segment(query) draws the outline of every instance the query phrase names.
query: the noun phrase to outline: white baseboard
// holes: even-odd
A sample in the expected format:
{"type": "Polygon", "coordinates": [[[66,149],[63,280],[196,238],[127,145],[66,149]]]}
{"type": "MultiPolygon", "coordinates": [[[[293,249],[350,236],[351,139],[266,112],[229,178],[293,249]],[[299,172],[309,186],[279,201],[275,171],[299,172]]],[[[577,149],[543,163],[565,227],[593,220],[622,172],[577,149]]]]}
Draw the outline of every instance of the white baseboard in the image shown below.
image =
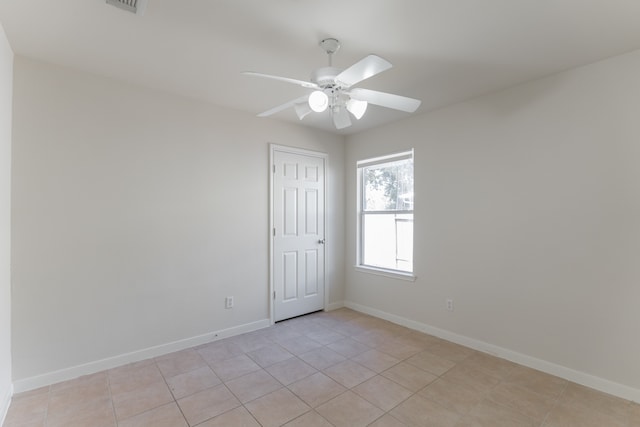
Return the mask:
{"type": "Polygon", "coordinates": [[[6,418],[11,401],[13,393],[13,385],[9,384],[7,388],[0,394],[0,426],[2,426],[6,418]]]}
{"type": "Polygon", "coordinates": [[[325,311],[331,311],[345,307],[344,306],[344,302],[342,301],[337,302],[330,303],[325,307],[325,311]]]}
{"type": "Polygon", "coordinates": [[[237,335],[265,328],[270,326],[269,318],[258,321],[177,341],[148,348],[80,365],[67,368],[20,380],[14,381],[13,386],[16,393],[27,391],[86,375],[95,373],[127,364],[163,355],[237,335]]]}
{"type": "Polygon", "coordinates": [[[624,399],[640,403],[640,390],[586,373],[517,352],[471,338],[392,314],[373,308],[348,301],[344,301],[344,306],[348,308],[410,328],[483,352],[562,378],[624,399]]]}

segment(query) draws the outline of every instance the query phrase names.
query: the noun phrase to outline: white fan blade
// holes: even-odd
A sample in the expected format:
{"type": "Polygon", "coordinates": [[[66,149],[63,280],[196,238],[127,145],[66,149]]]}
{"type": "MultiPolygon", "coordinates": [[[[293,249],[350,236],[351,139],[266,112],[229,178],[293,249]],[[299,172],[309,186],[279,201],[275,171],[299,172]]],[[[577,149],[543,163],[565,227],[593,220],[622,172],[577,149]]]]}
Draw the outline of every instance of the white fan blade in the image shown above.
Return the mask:
{"type": "Polygon", "coordinates": [[[349,91],[349,95],[354,99],[368,102],[368,103],[384,107],[403,111],[411,113],[417,110],[417,108],[422,104],[420,100],[397,95],[361,88],[355,88],[349,91]]]}
{"type": "Polygon", "coordinates": [[[347,109],[341,106],[338,111],[332,114],[333,118],[334,126],[335,124],[336,129],[342,129],[351,126],[351,121],[347,109]]]}
{"type": "Polygon", "coordinates": [[[369,55],[345,70],[336,76],[336,81],[338,85],[347,88],[384,71],[392,67],[392,64],[377,55],[369,55]]]}
{"type": "Polygon", "coordinates": [[[250,71],[246,71],[241,73],[241,74],[249,76],[253,76],[271,79],[286,82],[291,83],[307,88],[318,89],[319,87],[318,85],[312,82],[304,81],[291,78],[284,77],[265,74],[250,71]]]}
{"type": "Polygon", "coordinates": [[[281,111],[285,109],[293,106],[298,103],[304,102],[308,99],[308,95],[305,95],[305,96],[298,98],[295,99],[278,106],[266,111],[259,114],[258,113],[258,117],[266,117],[272,115],[281,111]]]}

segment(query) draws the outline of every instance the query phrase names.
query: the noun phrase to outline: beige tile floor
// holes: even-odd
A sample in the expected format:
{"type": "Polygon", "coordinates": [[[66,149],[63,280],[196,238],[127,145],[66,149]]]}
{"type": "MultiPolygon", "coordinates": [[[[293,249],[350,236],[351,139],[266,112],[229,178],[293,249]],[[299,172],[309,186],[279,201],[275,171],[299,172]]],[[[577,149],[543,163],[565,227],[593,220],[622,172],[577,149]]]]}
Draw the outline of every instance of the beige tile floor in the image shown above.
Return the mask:
{"type": "Polygon", "coordinates": [[[317,313],[279,323],[273,327],[91,375],[14,396],[4,427],[48,426],[127,427],[301,426],[308,427],[335,426],[364,426],[387,427],[410,426],[538,426],[621,427],[640,426],[640,405],[571,383],[559,378],[375,318],[346,309],[326,313],[317,313]]]}

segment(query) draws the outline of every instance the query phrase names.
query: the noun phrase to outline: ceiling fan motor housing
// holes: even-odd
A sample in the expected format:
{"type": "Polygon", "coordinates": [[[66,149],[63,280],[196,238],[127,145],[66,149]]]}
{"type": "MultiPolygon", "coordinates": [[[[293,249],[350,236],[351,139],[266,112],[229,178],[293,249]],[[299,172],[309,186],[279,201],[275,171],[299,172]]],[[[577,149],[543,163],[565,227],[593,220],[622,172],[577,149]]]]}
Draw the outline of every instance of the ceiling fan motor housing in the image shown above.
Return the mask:
{"type": "Polygon", "coordinates": [[[324,89],[332,88],[336,85],[335,80],[336,76],[342,72],[342,70],[334,67],[323,67],[315,70],[312,74],[310,80],[318,85],[324,89]]]}

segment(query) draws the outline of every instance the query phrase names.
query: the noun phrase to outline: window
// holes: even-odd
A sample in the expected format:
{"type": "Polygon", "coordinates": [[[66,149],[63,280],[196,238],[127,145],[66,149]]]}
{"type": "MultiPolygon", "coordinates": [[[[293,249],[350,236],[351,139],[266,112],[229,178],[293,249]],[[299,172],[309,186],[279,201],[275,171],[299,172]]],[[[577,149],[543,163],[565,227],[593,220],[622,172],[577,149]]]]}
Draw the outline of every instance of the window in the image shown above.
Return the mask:
{"type": "Polygon", "coordinates": [[[393,273],[408,275],[413,274],[413,214],[414,196],[413,151],[402,153],[358,162],[358,231],[358,266],[393,273]]]}

